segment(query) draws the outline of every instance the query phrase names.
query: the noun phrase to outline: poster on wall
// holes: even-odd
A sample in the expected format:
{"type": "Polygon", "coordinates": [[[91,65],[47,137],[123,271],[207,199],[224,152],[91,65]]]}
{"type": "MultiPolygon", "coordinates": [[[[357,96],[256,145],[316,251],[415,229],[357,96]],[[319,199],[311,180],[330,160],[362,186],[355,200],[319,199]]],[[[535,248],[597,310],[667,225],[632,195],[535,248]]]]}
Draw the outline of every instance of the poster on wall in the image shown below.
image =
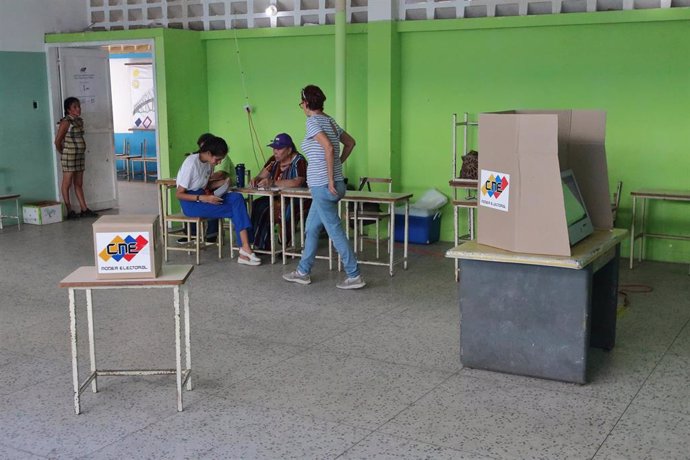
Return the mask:
{"type": "Polygon", "coordinates": [[[156,125],[155,100],[155,96],[153,82],[153,71],[151,65],[131,65],[129,69],[130,73],[132,106],[132,123],[134,128],[145,129],[154,129],[156,125]]]}
{"type": "Polygon", "coordinates": [[[77,72],[73,72],[69,77],[72,81],[66,82],[66,86],[71,89],[70,94],[77,97],[80,101],[80,104],[85,112],[92,110],[92,106],[96,105],[96,96],[94,80],[95,80],[96,76],[85,62],[80,62],[76,68],[77,72]]]}

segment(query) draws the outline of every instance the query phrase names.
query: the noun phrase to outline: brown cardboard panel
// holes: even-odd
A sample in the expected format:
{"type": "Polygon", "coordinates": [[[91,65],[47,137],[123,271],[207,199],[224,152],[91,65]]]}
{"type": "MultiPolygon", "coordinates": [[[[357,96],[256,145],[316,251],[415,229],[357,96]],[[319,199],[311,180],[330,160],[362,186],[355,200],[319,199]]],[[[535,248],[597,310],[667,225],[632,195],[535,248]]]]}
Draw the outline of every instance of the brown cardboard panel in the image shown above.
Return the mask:
{"type": "Polygon", "coordinates": [[[569,142],[574,143],[599,144],[604,145],[605,141],[606,119],[606,112],[602,111],[583,111],[579,110],[577,111],[572,111],[572,122],[570,131],[569,142]]]}
{"type": "Polygon", "coordinates": [[[570,164],[578,183],[593,226],[602,229],[611,229],[613,225],[606,158],[603,144],[571,144],[570,164]]]}
{"type": "Polygon", "coordinates": [[[557,155],[558,141],[557,135],[558,121],[557,115],[530,115],[520,117],[519,170],[520,201],[516,210],[517,215],[516,242],[515,250],[520,252],[569,256],[570,250],[563,200],[557,155]]]}
{"type": "Polygon", "coordinates": [[[540,110],[519,110],[511,112],[479,114],[479,165],[480,173],[477,239],[479,243],[519,252],[565,256],[570,256],[570,251],[560,175],[560,170],[573,169],[594,227],[612,228],[605,150],[605,111],[540,110]],[[502,175],[504,180],[509,177],[509,185],[503,190],[482,181],[502,175]],[[487,190],[498,191],[501,199],[506,199],[506,203],[482,199],[487,190]]]}
{"type": "MultiPolygon", "coordinates": [[[[480,153],[478,166],[480,170],[498,171],[509,174],[511,177],[519,171],[517,151],[518,143],[519,127],[517,118],[509,115],[491,114],[480,114],[479,119],[478,139],[481,151],[487,153],[480,153]]],[[[477,233],[477,238],[479,243],[497,247],[516,247],[515,234],[513,230],[516,226],[516,213],[497,211],[478,205],[478,221],[485,230],[477,233]]],[[[517,201],[519,189],[513,186],[511,181],[511,198],[513,202],[517,201]]],[[[483,193],[481,189],[483,184],[479,184],[478,197],[482,197],[483,193]]]]}

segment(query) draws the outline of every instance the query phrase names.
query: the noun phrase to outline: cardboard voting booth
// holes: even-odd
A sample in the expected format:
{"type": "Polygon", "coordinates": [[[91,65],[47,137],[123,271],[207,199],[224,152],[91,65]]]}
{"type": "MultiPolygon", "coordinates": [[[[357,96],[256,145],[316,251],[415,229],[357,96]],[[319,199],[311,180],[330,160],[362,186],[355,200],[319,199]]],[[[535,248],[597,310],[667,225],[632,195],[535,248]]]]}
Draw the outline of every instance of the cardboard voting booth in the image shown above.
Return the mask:
{"type": "Polygon", "coordinates": [[[610,229],[612,225],[605,146],[605,112],[573,110],[553,111],[515,111],[479,114],[479,188],[477,241],[482,244],[517,252],[562,256],[571,256],[561,176],[561,171],[572,169],[579,186],[586,209],[595,228],[610,229]]]}
{"type": "Polygon", "coordinates": [[[93,225],[94,248],[98,279],[147,279],[157,277],[160,271],[162,260],[162,241],[160,231],[159,217],[155,215],[110,215],[100,217],[93,225]]]}

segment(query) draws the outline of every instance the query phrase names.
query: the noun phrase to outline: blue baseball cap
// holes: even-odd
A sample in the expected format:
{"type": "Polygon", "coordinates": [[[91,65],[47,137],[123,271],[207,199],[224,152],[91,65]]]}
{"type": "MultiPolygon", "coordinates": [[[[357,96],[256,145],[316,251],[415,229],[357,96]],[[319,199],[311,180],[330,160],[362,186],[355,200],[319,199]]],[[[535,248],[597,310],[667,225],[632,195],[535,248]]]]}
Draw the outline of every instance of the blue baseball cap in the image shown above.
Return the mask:
{"type": "Polygon", "coordinates": [[[296,148],[290,135],[286,133],[277,134],[272,142],[266,146],[273,148],[280,149],[287,147],[292,147],[294,151],[296,148]]]}

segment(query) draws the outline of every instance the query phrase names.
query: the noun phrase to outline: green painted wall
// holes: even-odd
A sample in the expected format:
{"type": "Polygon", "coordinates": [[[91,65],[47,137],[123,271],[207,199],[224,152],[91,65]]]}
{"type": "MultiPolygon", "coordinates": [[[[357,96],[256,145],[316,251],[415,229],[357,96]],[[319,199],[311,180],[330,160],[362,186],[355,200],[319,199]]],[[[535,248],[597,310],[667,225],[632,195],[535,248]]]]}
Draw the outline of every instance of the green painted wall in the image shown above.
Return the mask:
{"type": "Polygon", "coordinates": [[[205,47],[198,32],[165,28],[162,42],[163,53],[156,52],[157,60],[157,72],[161,72],[160,67],[163,68],[165,87],[159,90],[159,94],[163,97],[162,102],[166,108],[167,123],[164,132],[161,128],[160,140],[167,139],[168,155],[167,161],[162,161],[161,169],[166,177],[174,177],[183,161],[185,153],[196,150],[196,142],[198,135],[209,130],[209,118],[206,56],[205,47]],[[163,63],[157,58],[163,58],[163,63]]]}
{"type": "MultiPolygon", "coordinates": [[[[298,28],[292,29],[296,35],[279,34],[266,30],[237,31],[237,35],[222,31],[205,33],[208,61],[208,97],[210,128],[213,133],[226,138],[230,146],[230,154],[235,164],[243,163],[255,174],[263,164],[261,151],[253,149],[248,119],[243,107],[247,104],[251,105],[254,125],[266,160],[273,152],[266,146],[278,132],[288,132],[299,148],[305,129],[305,117],[299,106],[301,89],[308,84],[316,84],[323,89],[327,97],[324,110],[335,117],[334,30],[332,26],[308,27],[308,35],[300,33],[298,28]],[[238,62],[238,48],[241,67],[238,62]]],[[[366,35],[359,33],[349,33],[347,37],[347,129],[357,141],[357,147],[346,165],[347,175],[353,177],[366,171],[367,120],[366,115],[367,93],[367,66],[366,35]]]]}
{"type": "MultiPolygon", "coordinates": [[[[557,108],[602,109],[607,111],[607,152],[611,190],[619,179],[623,181],[623,191],[617,226],[629,228],[631,215],[630,190],[642,188],[690,188],[690,156],[686,153],[690,140],[690,46],[690,21],[636,22],[649,17],[642,10],[615,16],[623,19],[618,23],[551,25],[542,17],[538,22],[516,18],[508,25],[500,18],[475,21],[486,28],[459,28],[452,30],[433,30],[439,24],[415,24],[416,30],[401,32],[402,100],[402,163],[401,188],[418,193],[431,185],[448,193],[447,182],[451,173],[451,113],[469,112],[473,118],[480,112],[516,108],[557,108]]],[[[688,208],[678,203],[657,203],[650,212],[650,228],[688,234],[688,208]]],[[[690,246],[686,241],[654,240],[648,246],[648,257],[656,260],[687,261],[690,257],[690,246]]],[[[452,210],[449,205],[444,216],[442,239],[452,240],[452,210]]],[[[579,15],[573,21],[584,21],[607,14],[579,15]]]]}
{"type": "MultiPolygon", "coordinates": [[[[473,119],[479,112],[515,108],[554,108],[605,109],[608,113],[607,143],[610,183],[625,182],[617,226],[629,228],[631,205],[629,191],[638,188],[689,188],[690,158],[684,151],[690,143],[690,42],[690,7],[628,11],[463,20],[415,21],[347,26],[347,128],[357,141],[357,147],[346,167],[346,174],[355,181],[360,175],[389,174],[396,179],[395,189],[420,193],[431,186],[451,195],[447,184],[451,174],[451,113],[471,112],[473,119]]],[[[309,83],[320,85],[329,97],[325,110],[334,114],[334,26],[199,32],[167,30],[122,31],[72,35],[96,40],[155,37],[159,112],[166,114],[160,125],[164,174],[174,174],[185,152],[193,148],[196,137],[207,129],[228,139],[234,162],[243,162],[255,173],[262,161],[259,151],[254,152],[244,104],[252,105],[255,129],[266,158],[271,152],[265,145],[277,132],[288,131],[299,145],[304,134],[304,117],[298,106],[300,88],[309,83]]],[[[677,203],[656,203],[650,211],[650,228],[687,233],[687,208],[677,203]]],[[[648,245],[649,259],[686,262],[690,257],[690,243],[657,239],[648,245]]],[[[446,207],[441,239],[452,240],[452,209],[446,207]]]]}
{"type": "Polygon", "coordinates": [[[0,195],[20,193],[22,202],[55,199],[56,193],[53,173],[55,161],[52,145],[45,54],[25,52],[0,52],[0,98],[3,114],[0,132],[0,195]],[[38,109],[33,108],[34,100],[38,105],[38,109]]]}

